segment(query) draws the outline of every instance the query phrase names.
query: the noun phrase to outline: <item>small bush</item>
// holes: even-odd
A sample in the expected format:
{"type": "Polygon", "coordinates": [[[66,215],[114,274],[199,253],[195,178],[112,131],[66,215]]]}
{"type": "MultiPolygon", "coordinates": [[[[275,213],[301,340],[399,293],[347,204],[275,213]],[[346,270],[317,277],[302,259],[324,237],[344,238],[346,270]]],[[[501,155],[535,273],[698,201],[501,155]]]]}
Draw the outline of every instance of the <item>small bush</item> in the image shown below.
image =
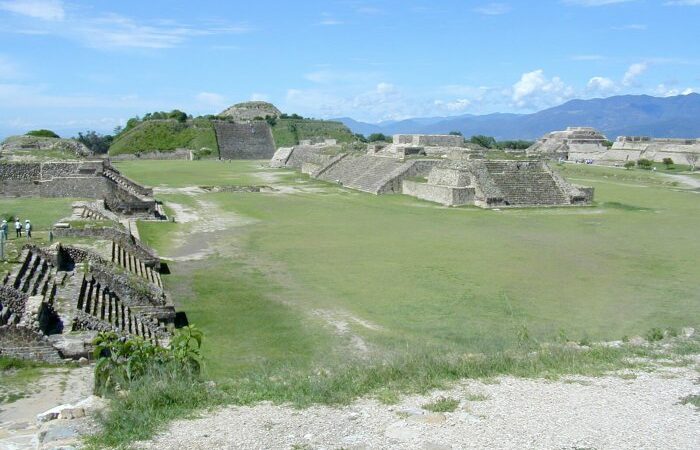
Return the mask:
{"type": "Polygon", "coordinates": [[[637,166],[645,170],[649,170],[652,168],[653,164],[654,163],[650,160],[646,159],[639,159],[637,162],[637,166]]]}
{"type": "Polygon", "coordinates": [[[624,166],[627,170],[631,170],[635,165],[635,162],[631,161],[627,161],[624,165],[624,166]]]}
{"type": "Polygon", "coordinates": [[[674,165],[674,162],[672,158],[668,157],[665,158],[664,157],[662,161],[668,170],[669,169],[674,165]]]}
{"type": "Polygon", "coordinates": [[[456,410],[459,405],[459,400],[451,398],[445,397],[441,397],[431,402],[424,405],[423,404],[423,408],[429,411],[434,412],[452,412],[456,410]]]}
{"type": "Polygon", "coordinates": [[[55,138],[59,138],[60,136],[54,132],[50,130],[44,129],[40,129],[38,130],[33,130],[26,133],[27,136],[42,137],[55,138]]]}
{"type": "Polygon", "coordinates": [[[664,332],[662,329],[658,328],[652,328],[646,335],[646,339],[651,342],[659,341],[663,339],[664,339],[664,332]]]}

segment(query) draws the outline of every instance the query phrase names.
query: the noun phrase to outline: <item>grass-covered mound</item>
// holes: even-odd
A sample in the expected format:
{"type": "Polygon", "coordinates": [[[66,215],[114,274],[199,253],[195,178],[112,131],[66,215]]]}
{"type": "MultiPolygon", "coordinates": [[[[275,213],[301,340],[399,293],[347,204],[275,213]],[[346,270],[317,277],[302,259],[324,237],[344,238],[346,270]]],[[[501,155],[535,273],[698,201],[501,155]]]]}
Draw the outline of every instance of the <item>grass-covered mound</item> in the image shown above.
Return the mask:
{"type": "Polygon", "coordinates": [[[54,137],[50,137],[31,135],[26,135],[9,137],[0,143],[0,155],[4,158],[12,160],[17,160],[74,159],[91,155],[92,153],[85,145],[73,139],[65,139],[54,137]]]}
{"type": "Polygon", "coordinates": [[[352,132],[343,124],[339,122],[311,119],[293,118],[281,118],[276,120],[272,129],[273,136],[277,147],[287,147],[297,145],[300,140],[319,138],[335,139],[340,143],[347,143],[352,142],[355,138],[352,132]]]}
{"type": "Polygon", "coordinates": [[[164,120],[148,120],[140,122],[132,128],[126,130],[116,136],[109,150],[111,156],[122,154],[132,154],[156,151],[167,152],[182,148],[194,150],[200,150],[204,148],[210,149],[215,152],[217,148],[214,129],[211,121],[203,117],[184,121],[170,119],[164,120]]]}

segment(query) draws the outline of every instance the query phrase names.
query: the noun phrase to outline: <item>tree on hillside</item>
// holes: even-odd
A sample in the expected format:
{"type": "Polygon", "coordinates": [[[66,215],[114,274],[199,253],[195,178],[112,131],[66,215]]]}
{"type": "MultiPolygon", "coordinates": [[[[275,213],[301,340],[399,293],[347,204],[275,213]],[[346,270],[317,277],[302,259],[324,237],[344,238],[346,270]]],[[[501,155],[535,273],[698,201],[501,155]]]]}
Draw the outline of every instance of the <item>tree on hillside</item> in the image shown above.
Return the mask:
{"type": "Polygon", "coordinates": [[[450,135],[463,136],[462,132],[460,131],[450,131],[449,134],[450,135]]]}
{"type": "Polygon", "coordinates": [[[27,136],[42,137],[56,138],[60,138],[60,136],[54,132],[50,130],[44,129],[40,129],[38,130],[33,130],[26,133],[27,136]]]}
{"type": "Polygon", "coordinates": [[[91,130],[85,131],[85,135],[80,131],[76,140],[82,143],[92,151],[97,154],[106,154],[113,140],[113,136],[109,135],[103,135],[91,130]]]}
{"type": "Polygon", "coordinates": [[[470,138],[470,142],[474,144],[480,145],[482,147],[490,149],[496,147],[496,140],[494,137],[481,135],[475,135],[470,138]]]}
{"type": "Polygon", "coordinates": [[[357,141],[364,143],[368,142],[367,138],[362,134],[360,133],[355,133],[354,136],[357,141]]]}
{"type": "Polygon", "coordinates": [[[665,158],[664,157],[662,161],[668,170],[669,169],[674,165],[674,162],[672,158],[668,157],[665,158]]]}
{"type": "Polygon", "coordinates": [[[698,156],[700,156],[696,153],[690,153],[686,155],[686,159],[690,167],[690,172],[694,171],[698,160],[698,156]]]}
{"type": "Polygon", "coordinates": [[[368,136],[367,140],[370,142],[387,141],[387,142],[391,139],[382,133],[373,133],[368,136]]]}

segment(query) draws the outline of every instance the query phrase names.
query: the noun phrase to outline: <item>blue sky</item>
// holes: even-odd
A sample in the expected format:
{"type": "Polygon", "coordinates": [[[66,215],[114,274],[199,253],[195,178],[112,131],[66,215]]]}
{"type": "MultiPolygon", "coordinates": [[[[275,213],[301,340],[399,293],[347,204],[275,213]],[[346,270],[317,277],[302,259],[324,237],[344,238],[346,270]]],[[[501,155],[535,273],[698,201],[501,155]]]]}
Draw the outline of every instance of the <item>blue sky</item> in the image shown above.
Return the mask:
{"type": "Polygon", "coordinates": [[[536,111],[575,98],[589,98],[631,93],[664,96],[700,91],[700,0],[588,0],[498,1],[436,0],[214,1],[0,0],[0,137],[40,127],[54,129],[65,134],[88,129],[109,131],[130,117],[151,111],[178,108],[193,114],[217,113],[228,105],[249,99],[270,100],[284,111],[322,118],[349,116],[359,120],[378,121],[411,117],[536,111]]]}

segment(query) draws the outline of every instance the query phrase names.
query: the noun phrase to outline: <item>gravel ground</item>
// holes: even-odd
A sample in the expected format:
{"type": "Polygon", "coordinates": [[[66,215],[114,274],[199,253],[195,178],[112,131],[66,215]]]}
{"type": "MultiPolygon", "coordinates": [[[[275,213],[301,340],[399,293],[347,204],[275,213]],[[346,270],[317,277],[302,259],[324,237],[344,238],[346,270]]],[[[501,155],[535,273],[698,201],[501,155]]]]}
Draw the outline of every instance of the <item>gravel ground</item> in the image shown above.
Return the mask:
{"type": "Polygon", "coordinates": [[[650,448],[700,449],[700,412],[690,405],[681,404],[680,399],[692,394],[700,394],[699,372],[693,368],[664,367],[653,372],[622,373],[604,377],[569,377],[558,381],[536,380],[502,377],[489,384],[478,381],[464,381],[450,390],[434,392],[428,395],[406,397],[397,405],[385,405],[365,398],[343,408],[316,407],[300,410],[266,403],[251,407],[229,407],[193,420],[175,422],[153,441],[137,443],[137,447],[147,449],[365,449],[535,448],[540,449],[641,449],[650,448]],[[461,403],[453,413],[431,413],[421,407],[441,396],[457,399],[461,403]]]}

